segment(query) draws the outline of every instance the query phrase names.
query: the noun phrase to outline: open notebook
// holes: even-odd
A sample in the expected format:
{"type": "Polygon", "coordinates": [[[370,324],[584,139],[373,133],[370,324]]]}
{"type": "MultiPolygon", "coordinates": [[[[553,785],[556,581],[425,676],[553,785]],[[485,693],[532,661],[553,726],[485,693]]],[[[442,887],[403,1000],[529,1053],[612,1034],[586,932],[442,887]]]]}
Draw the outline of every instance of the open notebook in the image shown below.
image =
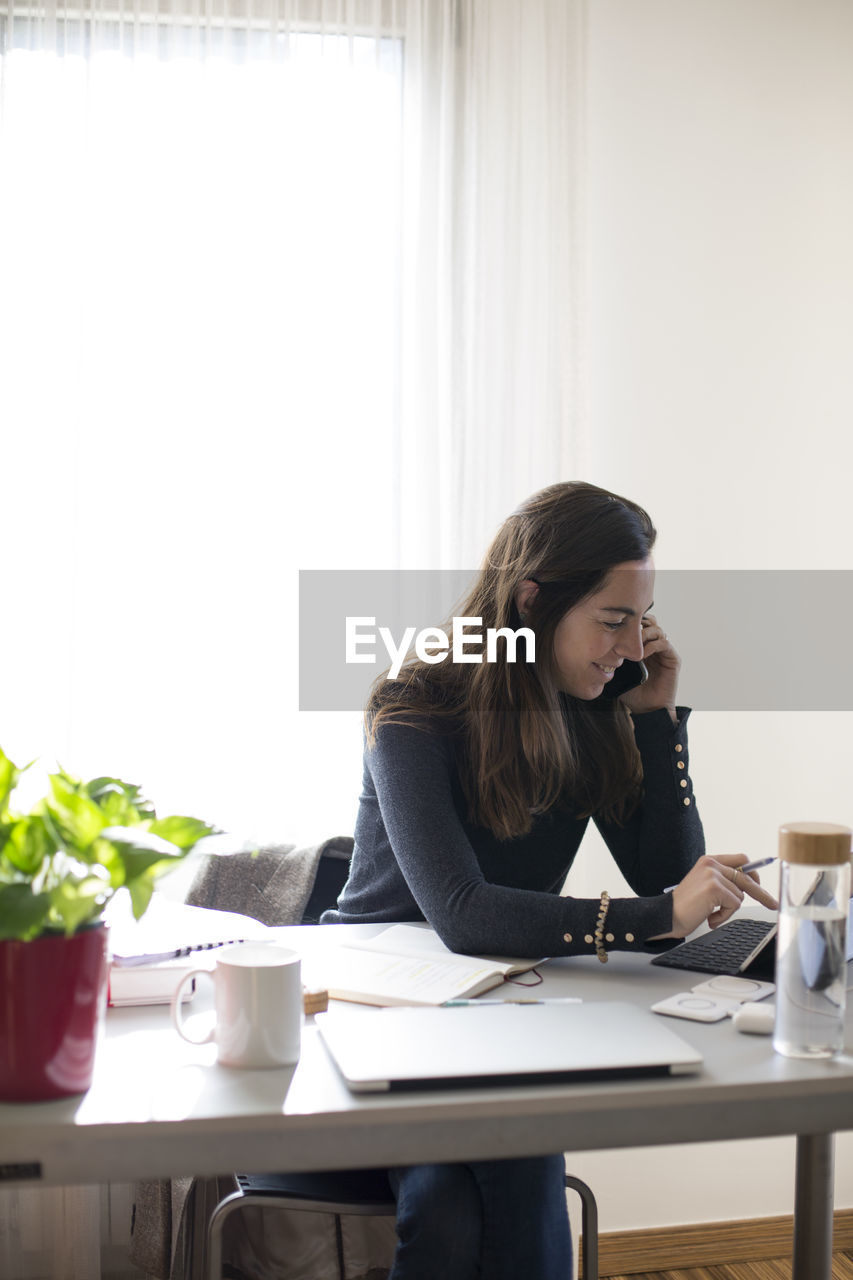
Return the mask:
{"type": "Polygon", "coordinates": [[[332,998],[374,1005],[440,1005],[452,999],[473,997],[535,967],[542,960],[507,957],[459,955],[450,951],[430,927],[418,924],[396,924],[367,939],[353,939],[318,956],[308,955],[303,960],[303,972],[309,975],[309,986],[326,989],[332,998]]]}

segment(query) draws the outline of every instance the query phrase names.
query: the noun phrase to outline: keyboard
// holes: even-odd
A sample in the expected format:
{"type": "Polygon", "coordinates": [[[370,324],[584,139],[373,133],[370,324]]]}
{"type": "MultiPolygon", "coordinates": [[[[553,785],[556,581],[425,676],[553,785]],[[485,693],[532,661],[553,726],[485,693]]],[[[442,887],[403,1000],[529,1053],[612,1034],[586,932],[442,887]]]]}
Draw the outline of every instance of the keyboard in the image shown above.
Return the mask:
{"type": "Polygon", "coordinates": [[[771,945],[776,929],[776,923],[746,918],[731,921],[710,932],[691,940],[655,957],[650,963],[666,967],[680,968],[718,975],[739,975],[748,970],[751,976],[765,975],[772,981],[775,958],[775,947],[771,945]]]}

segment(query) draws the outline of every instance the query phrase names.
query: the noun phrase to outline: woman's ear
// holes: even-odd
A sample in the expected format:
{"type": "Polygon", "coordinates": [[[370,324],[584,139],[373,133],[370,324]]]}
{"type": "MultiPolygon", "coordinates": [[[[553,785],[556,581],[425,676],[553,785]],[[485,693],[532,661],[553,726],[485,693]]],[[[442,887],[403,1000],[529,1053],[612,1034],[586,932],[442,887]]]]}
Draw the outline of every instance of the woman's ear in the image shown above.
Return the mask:
{"type": "Polygon", "coordinates": [[[525,621],[527,612],[538,594],[539,588],[537,583],[531,579],[524,579],[519,584],[515,592],[514,600],[521,622],[525,621]]]}

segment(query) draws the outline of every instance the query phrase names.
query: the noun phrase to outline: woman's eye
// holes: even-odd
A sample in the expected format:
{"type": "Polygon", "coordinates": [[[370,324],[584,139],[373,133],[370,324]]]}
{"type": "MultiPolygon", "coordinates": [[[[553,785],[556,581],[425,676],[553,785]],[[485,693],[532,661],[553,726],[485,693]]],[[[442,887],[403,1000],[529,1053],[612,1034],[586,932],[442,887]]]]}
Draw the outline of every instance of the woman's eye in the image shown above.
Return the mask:
{"type": "Polygon", "coordinates": [[[624,619],[617,622],[606,621],[603,625],[610,630],[614,630],[618,629],[623,625],[624,619]]]}

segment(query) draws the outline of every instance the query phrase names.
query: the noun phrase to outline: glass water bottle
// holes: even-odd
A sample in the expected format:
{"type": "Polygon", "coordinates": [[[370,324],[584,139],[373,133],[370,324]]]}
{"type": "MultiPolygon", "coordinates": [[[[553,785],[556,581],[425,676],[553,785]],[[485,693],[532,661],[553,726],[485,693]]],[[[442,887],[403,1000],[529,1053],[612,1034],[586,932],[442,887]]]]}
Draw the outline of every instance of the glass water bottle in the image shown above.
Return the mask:
{"type": "Polygon", "coordinates": [[[776,967],[776,1013],[773,1046],[778,1053],[797,1058],[829,1057],[844,1049],[847,937],[851,866],[851,829],[825,823],[793,823],[780,827],[780,886],[776,967]]]}

